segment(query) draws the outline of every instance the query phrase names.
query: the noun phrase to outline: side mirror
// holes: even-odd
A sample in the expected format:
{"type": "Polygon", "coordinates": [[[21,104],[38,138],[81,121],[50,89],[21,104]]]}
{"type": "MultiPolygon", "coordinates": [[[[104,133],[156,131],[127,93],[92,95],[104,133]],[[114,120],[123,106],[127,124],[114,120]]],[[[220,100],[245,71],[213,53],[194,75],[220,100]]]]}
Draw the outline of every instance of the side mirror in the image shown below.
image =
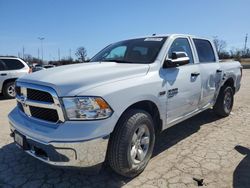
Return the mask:
{"type": "Polygon", "coordinates": [[[190,60],[190,59],[187,54],[186,52],[173,52],[172,55],[172,59],[166,58],[165,62],[164,60],[163,68],[176,67],[184,65],[189,64],[190,60]]]}

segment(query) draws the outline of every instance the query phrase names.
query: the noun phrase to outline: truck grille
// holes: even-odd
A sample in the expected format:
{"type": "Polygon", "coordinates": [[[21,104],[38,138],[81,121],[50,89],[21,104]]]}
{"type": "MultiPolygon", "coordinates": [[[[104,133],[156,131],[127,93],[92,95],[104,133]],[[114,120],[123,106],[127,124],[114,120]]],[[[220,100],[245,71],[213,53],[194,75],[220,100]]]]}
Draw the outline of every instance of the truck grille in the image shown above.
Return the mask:
{"type": "Polygon", "coordinates": [[[30,111],[32,116],[37,118],[53,122],[57,122],[58,120],[58,115],[56,110],[52,109],[48,109],[36,107],[30,106],[30,111]]]}
{"type": "Polygon", "coordinates": [[[49,87],[30,84],[20,82],[16,82],[16,93],[17,105],[20,111],[24,113],[29,117],[31,117],[42,120],[54,123],[63,122],[64,122],[64,118],[60,103],[56,93],[53,89],[49,87]]]}
{"type": "Polygon", "coordinates": [[[49,102],[53,102],[53,98],[52,97],[49,93],[42,91],[32,89],[28,88],[27,89],[27,99],[29,99],[39,101],[49,102]]]}

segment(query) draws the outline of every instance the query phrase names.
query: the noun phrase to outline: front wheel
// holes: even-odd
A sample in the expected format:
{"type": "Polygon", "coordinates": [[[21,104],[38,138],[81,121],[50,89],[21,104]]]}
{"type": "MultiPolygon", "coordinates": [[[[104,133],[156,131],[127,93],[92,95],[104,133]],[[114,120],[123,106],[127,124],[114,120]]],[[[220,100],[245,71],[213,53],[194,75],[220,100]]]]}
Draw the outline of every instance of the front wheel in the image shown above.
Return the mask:
{"type": "Polygon", "coordinates": [[[16,93],[15,90],[15,82],[13,81],[9,81],[11,82],[8,82],[4,85],[3,90],[3,94],[6,99],[10,99],[15,98],[16,93]]]}
{"type": "Polygon", "coordinates": [[[150,159],[153,151],[155,140],[155,134],[153,121],[151,116],[146,112],[142,110],[129,110],[122,116],[117,125],[113,133],[112,133],[108,151],[108,160],[109,164],[114,171],[121,175],[128,177],[134,177],[141,173],[144,170],[150,159]]]}
{"type": "Polygon", "coordinates": [[[229,115],[232,109],[234,101],[234,93],[232,87],[228,86],[223,86],[220,91],[219,96],[218,94],[217,100],[213,108],[216,114],[218,114],[220,116],[225,117],[229,115]]]}

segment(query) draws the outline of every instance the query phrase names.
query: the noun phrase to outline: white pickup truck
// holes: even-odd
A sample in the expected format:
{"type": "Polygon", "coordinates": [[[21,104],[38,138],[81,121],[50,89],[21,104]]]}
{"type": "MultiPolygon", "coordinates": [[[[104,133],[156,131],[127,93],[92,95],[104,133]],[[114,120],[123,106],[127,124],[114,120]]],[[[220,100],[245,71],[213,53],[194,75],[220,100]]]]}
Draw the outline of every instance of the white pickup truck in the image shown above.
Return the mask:
{"type": "Polygon", "coordinates": [[[210,40],[187,35],[172,34],[137,38],[126,40],[109,45],[92,58],[89,63],[64,66],[38,72],[22,77],[16,81],[17,105],[9,115],[11,134],[14,138],[15,143],[27,153],[40,160],[53,165],[86,167],[97,166],[106,161],[117,173],[129,177],[134,177],[143,171],[149,161],[153,151],[156,136],[162,131],[207,109],[212,107],[217,114],[223,117],[228,116],[232,110],[234,94],[239,90],[242,74],[242,68],[239,62],[220,63],[213,44],[210,40]]]}

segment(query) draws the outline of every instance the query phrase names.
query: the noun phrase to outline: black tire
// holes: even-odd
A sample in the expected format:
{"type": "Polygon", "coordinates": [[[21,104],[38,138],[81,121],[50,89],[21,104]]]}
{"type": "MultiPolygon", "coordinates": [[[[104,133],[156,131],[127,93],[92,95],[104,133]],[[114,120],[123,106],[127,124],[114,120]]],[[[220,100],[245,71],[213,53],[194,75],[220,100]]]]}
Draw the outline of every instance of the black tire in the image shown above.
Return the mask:
{"type": "Polygon", "coordinates": [[[225,117],[229,115],[233,107],[234,99],[234,92],[232,87],[228,86],[222,86],[222,87],[219,94],[217,98],[217,100],[213,108],[214,112],[218,115],[222,117],[225,117]],[[228,100],[228,103],[224,101],[227,100],[228,100]]]}
{"type": "Polygon", "coordinates": [[[4,98],[8,99],[12,99],[15,98],[15,82],[14,81],[10,81],[6,83],[5,83],[3,87],[3,94],[4,98]],[[14,92],[12,96],[9,91],[12,87],[14,89],[13,92],[14,92]]]}
{"type": "MultiPolygon", "coordinates": [[[[152,118],[150,114],[142,110],[133,109],[127,111],[121,118],[115,128],[111,136],[109,144],[108,153],[108,162],[112,169],[117,173],[123,176],[130,177],[134,177],[140,174],[144,170],[148,163],[152,155],[153,150],[155,141],[155,135],[154,124],[152,118]],[[135,135],[140,134],[135,132],[138,130],[139,131],[141,129],[147,130],[147,134],[149,135],[147,139],[148,142],[147,149],[143,154],[144,158],[139,163],[135,163],[137,154],[135,156],[134,161],[131,155],[132,151],[132,147],[136,149],[136,144],[132,144],[135,135]]],[[[137,150],[136,154],[141,149],[144,147],[138,146],[137,150]]],[[[143,138],[142,139],[142,135],[140,141],[137,139],[137,146],[143,138]]],[[[144,134],[146,135],[146,130],[144,134]]],[[[147,136],[145,136],[144,141],[145,139],[147,136]]]]}

